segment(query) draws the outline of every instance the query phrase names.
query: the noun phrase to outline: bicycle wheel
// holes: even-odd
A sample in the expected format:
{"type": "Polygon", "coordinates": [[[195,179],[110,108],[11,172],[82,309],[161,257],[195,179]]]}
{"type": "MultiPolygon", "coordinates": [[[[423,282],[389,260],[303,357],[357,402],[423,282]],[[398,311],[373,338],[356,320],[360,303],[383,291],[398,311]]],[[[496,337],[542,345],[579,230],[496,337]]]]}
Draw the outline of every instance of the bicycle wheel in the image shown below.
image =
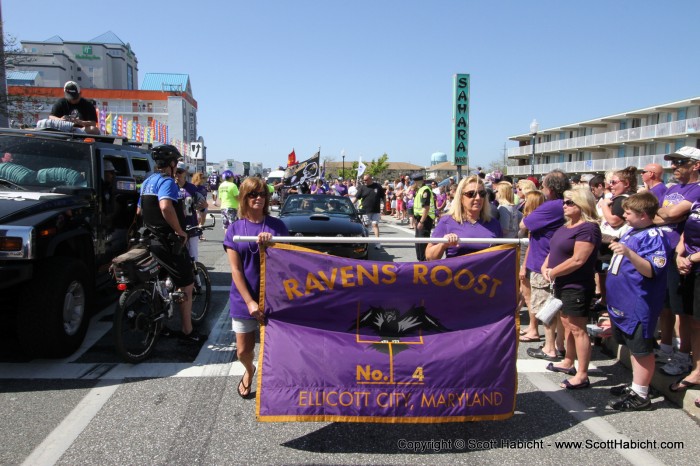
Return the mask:
{"type": "Polygon", "coordinates": [[[125,291],[120,297],[118,305],[114,315],[114,329],[115,343],[118,354],[126,361],[132,363],[139,363],[148,357],[152,351],[163,324],[163,320],[158,318],[155,310],[151,291],[140,287],[125,291]]]}
{"type": "Polygon", "coordinates": [[[209,309],[211,297],[211,285],[209,276],[205,266],[199,262],[195,262],[195,281],[192,294],[192,308],[191,319],[194,325],[203,321],[209,309]]]}

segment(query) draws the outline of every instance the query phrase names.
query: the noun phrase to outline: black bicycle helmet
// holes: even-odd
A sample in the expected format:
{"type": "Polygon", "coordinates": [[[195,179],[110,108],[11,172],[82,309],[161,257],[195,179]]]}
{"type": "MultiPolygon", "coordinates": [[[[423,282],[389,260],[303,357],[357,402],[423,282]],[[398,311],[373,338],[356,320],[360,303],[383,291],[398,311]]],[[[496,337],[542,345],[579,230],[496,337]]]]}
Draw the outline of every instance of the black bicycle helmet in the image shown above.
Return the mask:
{"type": "Polygon", "coordinates": [[[164,166],[169,165],[169,163],[173,161],[177,162],[177,161],[183,157],[175,146],[167,144],[163,144],[165,145],[160,145],[152,149],[151,156],[154,161],[160,166],[164,166]]]}

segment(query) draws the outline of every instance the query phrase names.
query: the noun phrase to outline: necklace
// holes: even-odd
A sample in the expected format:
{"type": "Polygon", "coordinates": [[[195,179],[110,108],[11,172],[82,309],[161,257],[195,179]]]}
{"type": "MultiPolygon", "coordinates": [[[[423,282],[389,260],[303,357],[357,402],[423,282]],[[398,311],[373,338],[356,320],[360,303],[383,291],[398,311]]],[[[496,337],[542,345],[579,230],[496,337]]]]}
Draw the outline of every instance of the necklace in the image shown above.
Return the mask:
{"type": "MultiPolygon", "coordinates": [[[[248,247],[249,251],[253,254],[258,254],[259,252],[259,245],[258,243],[254,243],[248,242],[248,247]],[[251,244],[255,244],[255,248],[252,247],[251,244]]],[[[244,236],[248,236],[247,229],[247,223],[254,223],[256,222],[252,222],[246,218],[242,220],[244,220],[244,236]]],[[[261,232],[263,232],[265,227],[265,217],[263,217],[261,232]]]]}

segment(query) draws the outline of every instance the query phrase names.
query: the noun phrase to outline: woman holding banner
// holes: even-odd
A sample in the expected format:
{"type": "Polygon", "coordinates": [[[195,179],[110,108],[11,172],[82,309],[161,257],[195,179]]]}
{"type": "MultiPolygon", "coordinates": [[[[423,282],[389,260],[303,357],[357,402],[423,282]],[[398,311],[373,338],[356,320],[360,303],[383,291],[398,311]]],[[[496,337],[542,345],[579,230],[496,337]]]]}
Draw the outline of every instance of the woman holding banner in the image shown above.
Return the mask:
{"type": "Polygon", "coordinates": [[[565,331],[566,352],[563,361],[557,365],[552,362],[547,366],[547,370],[564,373],[572,377],[561,382],[561,388],[578,389],[589,387],[588,369],[591,353],[590,341],[586,327],[588,320],[589,307],[595,292],[595,265],[602,236],[598,221],[595,199],[589,189],[581,188],[564,192],[563,206],[566,223],[555,232],[550,241],[550,250],[542,266],[542,274],[546,280],[554,283],[554,296],[562,300],[561,318],[565,331]],[[579,363],[578,370],[573,366],[577,358],[579,363]]]}
{"type": "Polygon", "coordinates": [[[282,221],[269,215],[269,192],[265,183],[261,178],[249,177],[242,182],[239,192],[239,200],[238,221],[231,223],[226,232],[223,244],[231,267],[232,281],[230,292],[230,314],[232,318],[232,328],[236,335],[237,358],[245,368],[245,372],[238,385],[237,390],[238,395],[245,399],[252,398],[251,386],[255,369],[253,363],[255,340],[255,333],[259,324],[264,322],[264,312],[259,306],[260,276],[260,247],[274,236],[289,236],[288,230],[282,221]],[[257,242],[233,242],[234,235],[247,236],[257,236],[257,242]]]}
{"type": "Polygon", "coordinates": [[[449,258],[474,252],[489,247],[488,242],[481,243],[459,244],[459,238],[502,238],[501,222],[491,217],[491,208],[487,198],[487,193],[483,180],[477,176],[470,176],[459,183],[455,195],[455,199],[446,215],[442,216],[432,233],[433,238],[446,238],[448,243],[429,243],[426,249],[426,260],[438,260],[444,255],[449,258]]]}

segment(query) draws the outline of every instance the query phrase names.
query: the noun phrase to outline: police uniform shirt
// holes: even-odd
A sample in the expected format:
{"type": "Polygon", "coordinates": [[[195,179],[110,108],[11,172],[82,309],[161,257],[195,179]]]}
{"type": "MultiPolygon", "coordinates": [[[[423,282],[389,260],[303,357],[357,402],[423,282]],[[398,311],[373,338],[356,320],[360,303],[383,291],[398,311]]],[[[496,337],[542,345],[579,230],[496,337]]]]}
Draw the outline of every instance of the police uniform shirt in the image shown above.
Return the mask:
{"type": "Polygon", "coordinates": [[[184,228],[185,223],[184,212],[181,201],[179,199],[179,188],[173,178],[157,173],[153,173],[142,183],[140,202],[145,226],[160,236],[166,236],[174,232],[163,216],[159,204],[161,200],[165,199],[173,202],[180,226],[184,228]]]}

